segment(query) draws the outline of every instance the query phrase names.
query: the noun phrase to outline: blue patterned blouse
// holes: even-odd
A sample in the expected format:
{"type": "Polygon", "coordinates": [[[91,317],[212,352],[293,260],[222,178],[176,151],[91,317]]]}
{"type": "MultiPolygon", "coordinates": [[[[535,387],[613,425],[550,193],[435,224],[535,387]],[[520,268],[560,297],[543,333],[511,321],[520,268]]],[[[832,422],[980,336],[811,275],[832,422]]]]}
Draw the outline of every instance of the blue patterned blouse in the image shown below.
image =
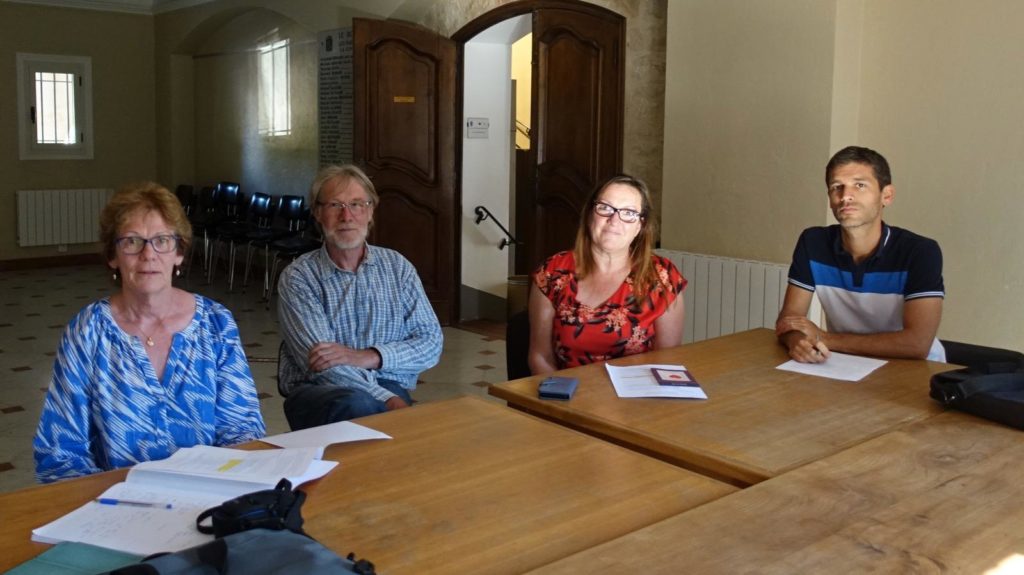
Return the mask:
{"type": "Polygon", "coordinates": [[[196,310],[191,324],[174,335],[162,381],[158,380],[140,339],[123,331],[114,321],[108,298],[89,304],[75,316],[65,330],[56,357],[53,375],[33,444],[37,479],[43,483],[168,457],[179,448],[197,445],[225,446],[263,437],[265,430],[255,387],[240,341],[238,328],[229,310],[214,301],[195,294],[196,310]]]}

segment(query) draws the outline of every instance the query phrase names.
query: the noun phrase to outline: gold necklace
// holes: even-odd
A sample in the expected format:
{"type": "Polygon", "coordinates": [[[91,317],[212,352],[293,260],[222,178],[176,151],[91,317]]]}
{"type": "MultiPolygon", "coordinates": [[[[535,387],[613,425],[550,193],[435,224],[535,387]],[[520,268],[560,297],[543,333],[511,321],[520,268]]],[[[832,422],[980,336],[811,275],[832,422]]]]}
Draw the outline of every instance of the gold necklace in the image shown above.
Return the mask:
{"type": "MultiPolygon", "coordinates": [[[[137,322],[137,326],[139,331],[145,338],[145,344],[149,347],[154,347],[155,343],[154,339],[141,328],[141,322],[137,322]]],[[[155,326],[158,331],[163,325],[163,321],[159,320],[155,326]]]]}
{"type": "MultiPolygon", "coordinates": [[[[141,316],[134,314],[138,318],[133,322],[140,333],[145,337],[144,343],[149,347],[155,347],[155,340],[141,328],[141,316]]],[[[159,319],[156,323],[157,330],[163,326],[163,319],[159,319]]],[[[126,322],[130,322],[127,316],[128,309],[121,313],[125,316],[124,318],[126,322]]]]}

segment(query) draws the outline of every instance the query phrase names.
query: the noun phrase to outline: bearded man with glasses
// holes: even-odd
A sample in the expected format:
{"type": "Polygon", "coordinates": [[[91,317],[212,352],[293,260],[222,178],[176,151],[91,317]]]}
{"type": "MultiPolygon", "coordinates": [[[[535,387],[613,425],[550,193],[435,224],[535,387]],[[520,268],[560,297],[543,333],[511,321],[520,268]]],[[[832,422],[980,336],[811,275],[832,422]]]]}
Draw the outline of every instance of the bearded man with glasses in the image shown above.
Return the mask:
{"type": "Polygon", "coordinates": [[[51,381],[33,443],[37,480],[47,482],[169,457],[179,448],[200,445],[226,446],[264,437],[265,430],[255,386],[240,340],[238,328],[230,311],[215,301],[172,285],[192,238],[191,226],[178,199],[164,187],[149,182],[125,186],[112,197],[100,215],[100,235],[105,259],[121,289],[109,297],[87,305],[67,325],[59,345],[51,381]]]}
{"type": "Polygon", "coordinates": [[[653,254],[656,230],[651,211],[650,193],[644,182],[627,174],[611,178],[596,188],[583,206],[574,249],[554,254],[535,271],[528,304],[530,326],[529,365],[533,374],[543,374],[566,368],[681,344],[684,317],[683,292],[687,282],[669,259],[653,254]]]}
{"type": "Polygon", "coordinates": [[[280,388],[286,393],[285,414],[293,431],[409,406],[419,374],[439,363],[443,339],[440,325],[413,265],[396,251],[368,244],[366,240],[379,199],[372,182],[358,166],[328,166],[319,172],[311,188],[313,215],[323,234],[323,247],[298,258],[281,273],[278,308],[284,344],[280,359],[280,388]]]}

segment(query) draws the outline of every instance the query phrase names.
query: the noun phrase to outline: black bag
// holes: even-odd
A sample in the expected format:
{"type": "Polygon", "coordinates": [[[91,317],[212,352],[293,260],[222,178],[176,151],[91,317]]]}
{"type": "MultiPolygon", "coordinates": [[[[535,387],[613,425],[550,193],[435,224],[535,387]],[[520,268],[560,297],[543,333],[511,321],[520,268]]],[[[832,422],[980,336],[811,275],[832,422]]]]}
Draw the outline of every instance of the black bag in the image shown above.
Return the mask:
{"type": "Polygon", "coordinates": [[[204,511],[198,516],[196,522],[197,528],[201,533],[212,534],[217,538],[252,529],[262,528],[274,530],[286,529],[304,535],[301,507],[306,497],[306,493],[292,489],[288,479],[282,479],[273,490],[265,490],[246,494],[204,511]],[[212,525],[204,525],[203,521],[210,518],[212,525]]]}
{"type": "Polygon", "coordinates": [[[292,489],[288,479],[282,479],[274,489],[248,493],[202,512],[195,521],[199,532],[215,534],[214,541],[172,553],[164,553],[148,557],[141,562],[112,571],[106,575],[334,575],[376,575],[373,563],[355,558],[352,552],[344,559],[303,532],[302,526],[301,507],[306,497],[305,493],[292,489]],[[208,517],[212,525],[201,524],[208,517]]]}
{"type": "Polygon", "coordinates": [[[363,560],[356,560],[352,554],[343,558],[310,537],[286,530],[253,529],[219,538],[207,543],[180,551],[152,556],[142,561],[107,573],[106,575],[272,575],[375,575],[373,563],[363,560]]]}
{"type": "Polygon", "coordinates": [[[999,373],[999,367],[990,367],[985,369],[968,368],[938,373],[932,376],[930,383],[930,396],[947,406],[1018,429],[1024,429],[1024,372],[1018,369],[999,373]]]}

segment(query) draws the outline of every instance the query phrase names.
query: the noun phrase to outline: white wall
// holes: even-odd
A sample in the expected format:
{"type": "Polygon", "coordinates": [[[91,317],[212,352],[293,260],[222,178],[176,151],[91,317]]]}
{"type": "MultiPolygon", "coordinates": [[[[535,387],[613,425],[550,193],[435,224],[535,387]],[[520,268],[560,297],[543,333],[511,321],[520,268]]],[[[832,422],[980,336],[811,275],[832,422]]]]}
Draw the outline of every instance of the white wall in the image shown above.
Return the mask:
{"type": "Polygon", "coordinates": [[[465,45],[465,78],[469,79],[464,88],[462,203],[462,284],[502,298],[506,297],[510,248],[499,251],[498,246],[504,235],[494,222],[487,220],[476,226],[474,208],[483,204],[505,227],[509,225],[509,192],[511,149],[510,45],[503,43],[487,43],[474,40],[465,45]],[[465,120],[470,117],[488,118],[490,127],[487,139],[466,139],[465,120]]]}

